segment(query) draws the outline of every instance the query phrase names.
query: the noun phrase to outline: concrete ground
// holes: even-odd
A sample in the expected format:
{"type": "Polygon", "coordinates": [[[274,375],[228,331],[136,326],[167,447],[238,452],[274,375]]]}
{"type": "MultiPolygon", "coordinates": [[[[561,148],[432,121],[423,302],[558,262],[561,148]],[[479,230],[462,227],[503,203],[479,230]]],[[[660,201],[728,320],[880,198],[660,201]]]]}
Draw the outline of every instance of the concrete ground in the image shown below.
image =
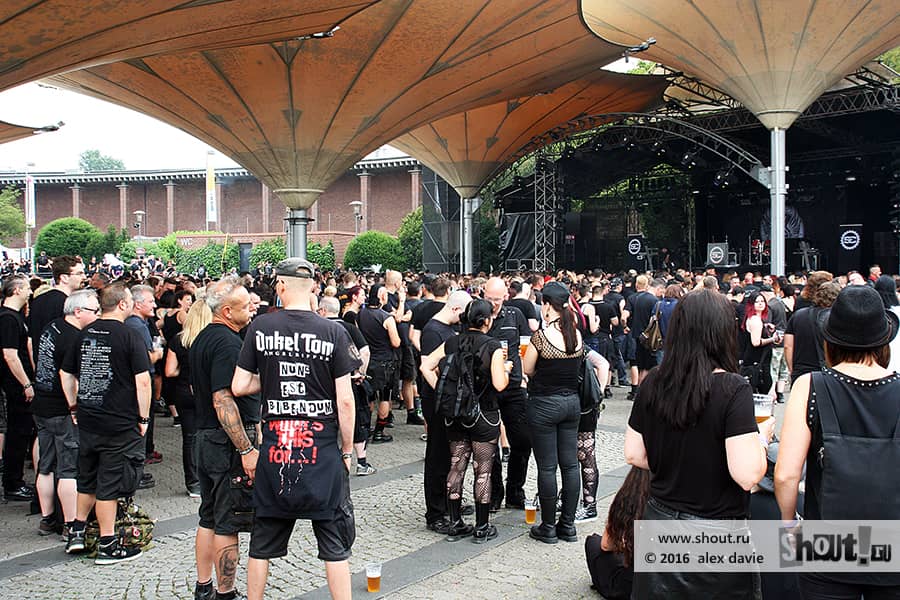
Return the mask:
{"type": "MultiPolygon", "coordinates": [[[[496,540],[478,546],[467,540],[451,543],[424,528],[422,481],[424,443],[419,438],[423,428],[404,425],[405,417],[398,411],[393,443],[369,446],[369,461],[380,469],[376,475],[350,478],[357,525],[357,536],[351,560],[354,596],[361,598],[423,599],[482,598],[600,598],[591,588],[583,553],[583,541],[590,533],[601,532],[610,501],[628,470],[623,458],[624,429],[632,403],[625,401],[626,388],[617,388],[603,415],[597,433],[597,459],[601,475],[598,495],[600,520],[578,526],[578,543],[543,544],[529,539],[523,511],[503,509],[494,518],[500,534],[496,540]],[[367,593],[364,566],[371,561],[384,563],[380,594],[367,593]]],[[[188,498],[184,489],[180,457],[180,430],[172,427],[170,418],[157,417],[157,443],[165,461],[147,468],[158,480],[155,488],[139,491],[135,501],[158,520],[153,545],[140,559],[123,565],[101,567],[86,559],[67,556],[57,535],[45,538],[36,535],[40,516],[25,516],[26,506],[20,503],[0,504],[0,599],[191,599],[195,577],[193,547],[198,501],[188,498]]],[[[266,598],[328,598],[323,564],[315,558],[315,540],[308,522],[296,525],[287,557],[272,562],[266,598]]],[[[238,569],[238,589],[245,590],[245,568],[249,536],[241,534],[242,565],[238,569]]],[[[535,465],[532,458],[525,494],[536,494],[535,465]]],[[[471,469],[467,477],[467,488],[471,490],[471,469]]]]}

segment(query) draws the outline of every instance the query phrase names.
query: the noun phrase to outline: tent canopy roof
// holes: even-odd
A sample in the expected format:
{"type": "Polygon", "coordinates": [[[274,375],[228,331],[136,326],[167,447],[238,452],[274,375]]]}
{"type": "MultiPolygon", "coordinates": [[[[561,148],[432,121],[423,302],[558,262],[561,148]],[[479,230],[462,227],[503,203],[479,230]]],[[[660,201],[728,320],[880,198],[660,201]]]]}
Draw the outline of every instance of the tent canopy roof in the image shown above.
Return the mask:
{"type": "Polygon", "coordinates": [[[900,44],[900,10],[896,2],[829,0],[739,0],[730,3],[712,0],[581,0],[583,17],[589,28],[604,39],[634,47],[652,37],[657,40],[646,52],[646,56],[676,70],[682,71],[726,92],[753,112],[767,128],[786,128],[820,95],[843,77],[879,54],[900,44]]]}
{"type": "Polygon", "coordinates": [[[36,134],[55,131],[64,124],[61,122],[55,125],[40,127],[32,127],[14,124],[3,121],[0,121],[0,144],[10,142],[29,137],[36,134]]]}

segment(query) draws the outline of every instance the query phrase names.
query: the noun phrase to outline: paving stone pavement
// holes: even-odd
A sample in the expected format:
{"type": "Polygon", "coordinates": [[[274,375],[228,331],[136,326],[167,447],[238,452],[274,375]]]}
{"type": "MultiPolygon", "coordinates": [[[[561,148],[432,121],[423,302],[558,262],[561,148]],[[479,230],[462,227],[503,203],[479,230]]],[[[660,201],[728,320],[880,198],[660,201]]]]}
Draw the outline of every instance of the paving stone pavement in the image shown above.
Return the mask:
{"type": "MultiPolygon", "coordinates": [[[[623,400],[627,389],[619,388],[607,406],[597,432],[598,465],[601,476],[601,519],[579,526],[579,542],[548,546],[529,539],[522,511],[502,509],[495,519],[501,534],[498,539],[481,546],[465,540],[452,545],[423,527],[422,461],[425,444],[418,438],[423,428],[405,425],[405,412],[396,410],[395,442],[369,446],[369,461],[380,469],[377,475],[351,478],[358,535],[351,560],[355,597],[420,598],[573,598],[597,596],[590,588],[583,552],[583,539],[590,533],[601,531],[608,503],[625,473],[623,455],[624,427],[632,404],[623,400]],[[363,566],[372,561],[385,563],[382,595],[366,593],[363,566]]],[[[190,599],[195,581],[193,546],[198,501],[188,498],[184,490],[180,457],[180,432],[167,417],[157,417],[157,445],[166,460],[147,469],[159,480],[155,488],[138,492],[136,501],[159,520],[154,544],[137,562],[100,568],[87,559],[66,557],[58,537],[40,538],[36,533],[39,516],[25,517],[22,504],[0,505],[0,600],[28,598],[115,599],[190,599]]],[[[315,540],[308,522],[297,523],[287,557],[272,562],[266,598],[278,599],[327,597],[323,565],[315,556],[315,540]]],[[[532,459],[525,493],[536,494],[536,470],[532,459]]],[[[238,577],[238,589],[245,589],[245,558],[238,577]]],[[[241,552],[246,558],[249,536],[241,534],[241,552]]],[[[471,489],[471,470],[467,477],[467,489],[471,489]]]]}

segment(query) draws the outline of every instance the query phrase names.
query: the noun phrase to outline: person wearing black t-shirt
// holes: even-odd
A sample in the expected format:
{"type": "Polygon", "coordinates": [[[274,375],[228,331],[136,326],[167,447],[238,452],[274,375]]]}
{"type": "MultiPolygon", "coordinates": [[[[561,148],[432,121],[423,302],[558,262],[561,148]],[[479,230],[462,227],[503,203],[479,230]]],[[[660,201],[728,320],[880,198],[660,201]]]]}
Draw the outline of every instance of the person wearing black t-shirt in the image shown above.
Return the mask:
{"type": "MultiPolygon", "coordinates": [[[[715,291],[699,290],[686,295],[680,302],[668,325],[668,343],[665,359],[659,367],[651,371],[634,402],[625,435],[625,458],[628,463],[651,472],[650,495],[643,514],[643,519],[662,520],[693,518],[735,520],[734,528],[749,516],[750,490],[766,473],[766,448],[774,430],[774,417],[756,425],[751,387],[737,372],[733,310],[724,296],[715,291]]],[[[633,591],[634,598],[719,597],[752,599],[759,584],[759,574],[748,571],[727,573],[635,573],[633,591]]]]}
{"type": "Polygon", "coordinates": [[[85,266],[80,258],[69,256],[59,256],[53,258],[52,267],[52,274],[55,287],[41,294],[33,299],[30,304],[27,322],[32,343],[32,350],[35,362],[37,361],[38,343],[44,328],[50,322],[62,316],[65,301],[68,296],[81,288],[85,279],[85,266]]]}
{"type": "Polygon", "coordinates": [[[505,305],[514,307],[519,309],[525,317],[532,332],[539,328],[539,322],[534,303],[529,298],[531,289],[530,286],[519,281],[512,281],[509,285],[509,294],[511,298],[505,302],[505,305]]]}
{"type": "MultiPolygon", "coordinates": [[[[424,376],[421,391],[423,412],[428,430],[426,445],[424,468],[424,487],[426,527],[430,530],[443,535],[447,534],[452,524],[447,515],[447,499],[446,488],[447,478],[450,468],[450,452],[446,426],[443,419],[435,413],[435,390],[424,376]]],[[[471,296],[465,291],[459,290],[451,294],[437,314],[424,325],[420,340],[421,346],[423,369],[434,368],[439,362],[431,355],[450,338],[456,335],[461,313],[472,300],[471,296]]]]}
{"type": "Polygon", "coordinates": [[[29,347],[28,331],[22,311],[29,300],[30,288],[28,278],[24,275],[14,275],[6,278],[2,285],[3,304],[0,308],[0,346],[3,350],[3,359],[0,363],[0,384],[7,401],[7,430],[4,440],[4,456],[3,486],[5,497],[8,501],[31,501],[35,495],[24,483],[24,461],[34,438],[34,424],[31,414],[30,403],[34,397],[32,357],[29,347]]]}
{"type": "Polygon", "coordinates": [[[444,306],[448,298],[450,284],[449,280],[443,277],[439,277],[431,280],[425,284],[425,299],[412,310],[412,316],[410,332],[410,339],[413,346],[423,355],[421,337],[425,326],[444,306]]]}
{"type": "Polygon", "coordinates": [[[190,346],[188,354],[191,382],[194,391],[197,433],[194,442],[201,501],[196,539],[197,553],[197,593],[210,589],[214,560],[219,594],[234,594],[235,571],[239,560],[238,532],[250,530],[252,517],[251,488],[259,455],[257,450],[259,414],[258,400],[233,390],[231,385],[242,343],[238,332],[251,321],[250,294],[237,277],[226,277],[208,286],[205,301],[212,314],[212,322],[201,330],[190,346]]]}
{"type": "Polygon", "coordinates": [[[144,467],[144,438],[149,422],[151,387],[148,354],[141,338],[123,322],[133,309],[133,299],[130,291],[121,284],[114,284],[104,289],[100,296],[101,318],[83,330],[78,350],[64,356],[60,375],[63,388],[69,406],[77,406],[77,422],[79,430],[78,492],[76,518],[70,529],[67,553],[83,552],[85,522],[93,505],[101,529],[96,564],[113,564],[133,559],[140,555],[140,548],[121,545],[115,535],[117,499],[134,495],[144,467]]]}
{"type": "MultiPolygon", "coordinates": [[[[388,270],[385,275],[385,287],[388,291],[388,301],[384,309],[388,311],[394,316],[401,341],[399,371],[401,403],[407,408],[407,425],[424,425],[424,421],[415,404],[415,382],[418,371],[417,362],[410,340],[410,323],[412,316],[412,308],[421,301],[417,298],[407,299],[408,289],[404,285],[401,272],[388,270]]],[[[411,284],[412,289],[419,294],[419,289],[416,284],[411,284]]]]}
{"type": "Polygon", "coordinates": [[[383,431],[388,426],[392,400],[399,394],[399,368],[401,339],[395,317],[383,309],[388,304],[388,292],[383,286],[375,285],[370,291],[368,305],[359,315],[357,323],[370,348],[371,358],[367,375],[371,380],[377,411],[376,425],[372,443],[384,443],[393,441],[393,437],[383,431]]]}
{"type": "Polygon", "coordinates": [[[640,336],[650,323],[660,297],[665,288],[665,281],[661,279],[656,279],[649,283],[647,276],[639,275],[635,281],[636,292],[626,299],[626,309],[623,313],[623,318],[627,323],[634,348],[634,360],[631,364],[631,390],[628,396],[628,400],[633,400],[640,384],[649,371],[657,365],[656,355],[645,348],[640,342],[640,336]]]}
{"type": "Polygon", "coordinates": [[[64,306],[64,316],[53,321],[45,327],[39,340],[34,382],[35,396],[31,405],[37,432],[39,448],[39,461],[37,467],[37,491],[42,513],[42,518],[39,533],[47,535],[61,528],[62,523],[56,523],[54,498],[58,496],[64,521],[69,527],[76,516],[76,482],[78,451],[78,433],[62,388],[59,371],[66,353],[74,352],[78,348],[82,329],[95,321],[100,310],[97,294],[92,290],[79,290],[67,297],[64,306]]]}
{"type": "Polygon", "coordinates": [[[361,365],[354,343],[344,328],[311,312],[315,270],[312,264],[300,258],[289,258],[276,265],[276,290],[285,305],[282,311],[263,315],[252,322],[244,343],[232,383],[234,393],[262,395],[263,438],[254,487],[256,513],[250,540],[248,575],[248,599],[263,600],[270,559],[285,556],[296,519],[310,519],[318,546],[318,557],[325,562],[327,582],[333,597],[349,598],[352,592],[348,560],[355,537],[355,523],[349,485],[349,473],[353,446],[355,410],[351,376],[361,365]]]}
{"type": "Polygon", "coordinates": [[[619,323],[613,326],[612,335],[616,353],[611,364],[615,369],[617,377],[617,387],[628,385],[628,376],[625,363],[629,359],[630,343],[630,337],[625,335],[625,325],[622,316],[625,306],[625,301],[620,292],[622,288],[622,281],[618,277],[610,280],[609,289],[603,296],[603,302],[613,307],[619,323]]]}

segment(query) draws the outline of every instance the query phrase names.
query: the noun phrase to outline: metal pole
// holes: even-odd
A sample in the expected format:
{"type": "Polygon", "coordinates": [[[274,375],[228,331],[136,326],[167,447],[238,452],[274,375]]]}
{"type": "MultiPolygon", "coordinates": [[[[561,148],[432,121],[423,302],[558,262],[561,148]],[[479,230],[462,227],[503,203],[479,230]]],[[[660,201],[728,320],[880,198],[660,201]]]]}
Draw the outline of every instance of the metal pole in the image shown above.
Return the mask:
{"type": "Polygon", "coordinates": [[[784,129],[776,128],[771,131],[771,161],[772,175],[770,184],[771,210],[771,230],[770,234],[771,248],[771,273],[775,275],[785,275],[785,201],[787,192],[786,177],[786,133],[784,129]]]}
{"type": "Polygon", "coordinates": [[[309,220],[306,209],[290,209],[288,215],[288,238],[289,244],[287,248],[289,257],[298,257],[303,259],[307,259],[307,228],[309,220]]]}
{"type": "Polygon", "coordinates": [[[474,269],[474,251],[473,206],[475,203],[475,199],[463,199],[463,273],[472,273],[474,269]]]}

